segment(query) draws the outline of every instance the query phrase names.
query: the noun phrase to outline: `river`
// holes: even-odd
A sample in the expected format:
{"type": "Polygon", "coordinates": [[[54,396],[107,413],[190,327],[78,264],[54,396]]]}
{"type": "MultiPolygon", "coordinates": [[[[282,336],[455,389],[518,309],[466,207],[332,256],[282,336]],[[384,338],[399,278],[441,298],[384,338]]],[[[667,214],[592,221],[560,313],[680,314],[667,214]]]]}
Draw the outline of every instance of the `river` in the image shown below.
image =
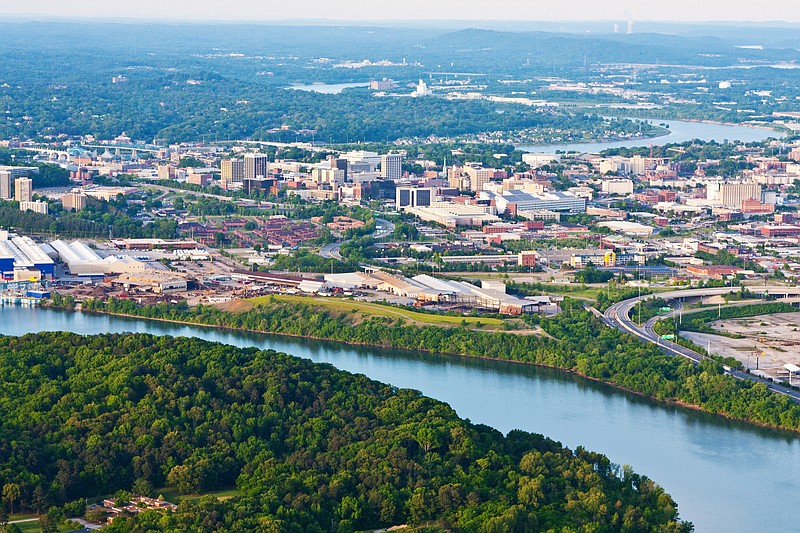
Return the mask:
{"type": "Polygon", "coordinates": [[[370,83],[352,83],[330,84],[314,83],[316,84],[296,84],[287,88],[289,89],[310,92],[314,92],[322,94],[339,94],[344,90],[350,88],[357,88],[368,87],[370,83]]]}
{"type": "Polygon", "coordinates": [[[798,529],[793,513],[800,497],[800,483],[792,467],[800,452],[800,437],[786,432],[759,428],[683,408],[664,405],[559,371],[517,364],[341,344],[98,315],[11,306],[0,307],[0,333],[18,335],[31,332],[60,330],[84,334],[107,332],[142,332],[196,337],[238,346],[270,348],[366,375],[380,381],[415,389],[450,404],[462,417],[506,431],[517,428],[546,435],[574,449],[578,445],[603,453],[618,464],[630,464],[636,471],[658,482],[677,500],[682,517],[695,523],[697,532],[790,532],[798,529]]]}
{"type": "Polygon", "coordinates": [[[767,129],[737,125],[675,120],[649,119],[654,125],[667,124],[670,130],[670,134],[648,139],[639,139],[610,142],[534,145],[521,145],[516,148],[520,150],[535,153],[553,153],[557,151],[574,151],[582,153],[594,153],[613,148],[627,148],[653,145],[658,146],[673,143],[681,143],[696,139],[721,142],[725,140],[747,142],[762,141],[769,137],[782,137],[780,133],[767,129]]]}

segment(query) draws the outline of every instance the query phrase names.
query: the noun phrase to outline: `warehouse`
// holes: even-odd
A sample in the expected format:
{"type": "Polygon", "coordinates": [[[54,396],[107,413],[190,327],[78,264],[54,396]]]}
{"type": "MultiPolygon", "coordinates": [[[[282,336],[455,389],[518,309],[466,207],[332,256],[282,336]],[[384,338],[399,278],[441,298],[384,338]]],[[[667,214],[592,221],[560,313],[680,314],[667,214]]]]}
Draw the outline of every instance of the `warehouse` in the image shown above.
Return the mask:
{"type": "Polygon", "coordinates": [[[77,240],[69,243],[60,240],[56,240],[49,244],[56,251],[60,260],[66,264],[71,274],[79,276],[98,276],[103,275],[142,272],[147,268],[145,264],[129,256],[118,257],[114,256],[103,258],[85,243],[77,240]]]}
{"type": "Polygon", "coordinates": [[[9,238],[8,232],[0,232],[0,270],[4,279],[13,279],[15,269],[38,270],[44,278],[52,278],[55,270],[55,265],[52,259],[29,237],[18,237],[9,238]]]}

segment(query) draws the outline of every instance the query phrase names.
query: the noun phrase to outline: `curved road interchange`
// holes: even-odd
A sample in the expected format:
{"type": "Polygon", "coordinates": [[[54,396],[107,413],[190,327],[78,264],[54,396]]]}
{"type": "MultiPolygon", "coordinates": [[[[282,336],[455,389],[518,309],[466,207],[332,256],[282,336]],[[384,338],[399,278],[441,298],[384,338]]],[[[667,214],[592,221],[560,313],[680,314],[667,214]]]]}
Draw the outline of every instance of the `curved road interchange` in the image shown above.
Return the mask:
{"type": "MultiPolygon", "coordinates": [[[[689,298],[720,295],[739,291],[740,287],[724,287],[720,288],[690,289],[641,296],[622,301],[609,307],[601,318],[607,325],[631,334],[647,342],[654,343],[669,355],[680,356],[689,359],[695,363],[701,362],[706,356],[695,351],[668,340],[662,339],[653,329],[655,322],[665,316],[655,317],[643,325],[638,325],[630,318],[630,314],[634,307],[641,301],[656,297],[669,301],[678,301],[678,308],[673,310],[673,314],[681,308],[680,299],[689,298]]],[[[725,373],[739,379],[752,381],[765,384],[772,391],[788,396],[793,400],[800,403],[800,391],[779,385],[749,373],[741,371],[724,366],[725,373]]],[[[800,296],[800,287],[777,287],[768,286],[759,289],[770,295],[795,296],[800,296]]]]}

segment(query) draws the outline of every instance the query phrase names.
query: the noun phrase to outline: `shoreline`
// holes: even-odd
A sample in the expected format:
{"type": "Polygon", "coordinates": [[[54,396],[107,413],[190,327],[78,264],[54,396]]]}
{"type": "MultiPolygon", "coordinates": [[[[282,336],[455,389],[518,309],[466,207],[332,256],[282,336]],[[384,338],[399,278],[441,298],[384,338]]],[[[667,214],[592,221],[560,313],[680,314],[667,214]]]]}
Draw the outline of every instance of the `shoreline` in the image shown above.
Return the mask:
{"type": "Polygon", "coordinates": [[[533,362],[457,353],[453,352],[441,352],[418,348],[411,349],[375,343],[344,341],[311,335],[302,335],[287,333],[270,332],[181,320],[142,316],[102,311],[85,311],[81,309],[70,309],[49,305],[45,305],[41,307],[68,312],[111,316],[188,326],[199,326],[204,328],[264,335],[272,335],[281,337],[337,343],[348,346],[360,346],[418,352],[488,361],[508,363],[545,368],[562,372],[600,384],[643,398],[653,401],[664,406],[681,407],[695,411],[759,427],[786,432],[795,436],[800,433],[800,429],[796,430],[761,422],[735,417],[727,414],[705,410],[700,406],[684,402],[678,399],[664,400],[597,378],[585,375],[575,370],[533,362]]]}
{"type": "MultiPolygon", "coordinates": [[[[620,118],[632,120],[642,120],[650,122],[662,121],[664,123],[686,123],[703,124],[730,127],[738,127],[766,131],[773,133],[780,138],[787,137],[785,133],[774,127],[770,127],[763,125],[756,125],[745,123],[731,123],[705,119],[677,118],[668,118],[658,117],[613,115],[614,118],[620,118]]],[[[673,133],[671,128],[662,128],[666,132],[657,135],[632,139],[621,139],[613,141],[596,141],[580,142],[558,143],[541,143],[537,144],[521,143],[514,143],[515,149],[529,148],[534,149],[538,147],[554,147],[561,146],[566,147],[578,145],[602,145],[616,143],[623,143],[632,142],[640,140],[644,142],[655,139],[660,139],[668,136],[673,133]]],[[[616,147],[608,147],[597,150],[598,153],[616,147]]],[[[565,150],[566,153],[574,150],[565,150]]],[[[660,127],[657,123],[653,125],[660,127]]]]}

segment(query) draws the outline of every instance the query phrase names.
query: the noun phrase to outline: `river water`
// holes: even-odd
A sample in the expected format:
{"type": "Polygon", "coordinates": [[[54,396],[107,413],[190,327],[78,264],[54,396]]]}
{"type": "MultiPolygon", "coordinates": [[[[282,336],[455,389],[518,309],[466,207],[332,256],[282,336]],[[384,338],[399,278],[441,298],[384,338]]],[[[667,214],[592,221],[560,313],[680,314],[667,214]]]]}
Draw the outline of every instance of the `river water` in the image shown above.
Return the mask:
{"type": "Polygon", "coordinates": [[[613,148],[629,148],[653,145],[658,146],[673,143],[681,143],[695,139],[720,142],[738,140],[745,143],[750,142],[762,141],[770,137],[780,137],[782,135],[772,130],[736,125],[674,120],[653,119],[648,121],[655,125],[664,124],[669,126],[670,134],[649,139],[640,139],[610,142],[536,145],[519,145],[517,149],[534,153],[553,153],[557,151],[574,151],[582,153],[594,153],[613,148]]]}
{"type": "Polygon", "coordinates": [[[289,89],[310,92],[314,92],[322,94],[340,94],[343,90],[351,88],[357,88],[368,87],[370,83],[342,83],[340,84],[296,84],[287,88],[289,89]]]}
{"type": "Polygon", "coordinates": [[[800,485],[793,461],[800,456],[800,437],[786,432],[763,429],[687,409],[659,404],[564,372],[523,365],[396,350],[347,346],[342,344],[79,313],[19,307],[0,307],[0,334],[14,335],[42,331],[67,331],[83,334],[110,332],[143,332],[162,335],[191,336],[233,345],[269,348],[332,365],[401,387],[413,388],[451,405],[460,416],[505,432],[516,428],[546,435],[574,449],[578,445],[603,453],[618,464],[629,464],[639,473],[656,480],[677,500],[682,518],[693,521],[698,532],[786,532],[799,531],[793,513],[800,501],[800,485]]]}

